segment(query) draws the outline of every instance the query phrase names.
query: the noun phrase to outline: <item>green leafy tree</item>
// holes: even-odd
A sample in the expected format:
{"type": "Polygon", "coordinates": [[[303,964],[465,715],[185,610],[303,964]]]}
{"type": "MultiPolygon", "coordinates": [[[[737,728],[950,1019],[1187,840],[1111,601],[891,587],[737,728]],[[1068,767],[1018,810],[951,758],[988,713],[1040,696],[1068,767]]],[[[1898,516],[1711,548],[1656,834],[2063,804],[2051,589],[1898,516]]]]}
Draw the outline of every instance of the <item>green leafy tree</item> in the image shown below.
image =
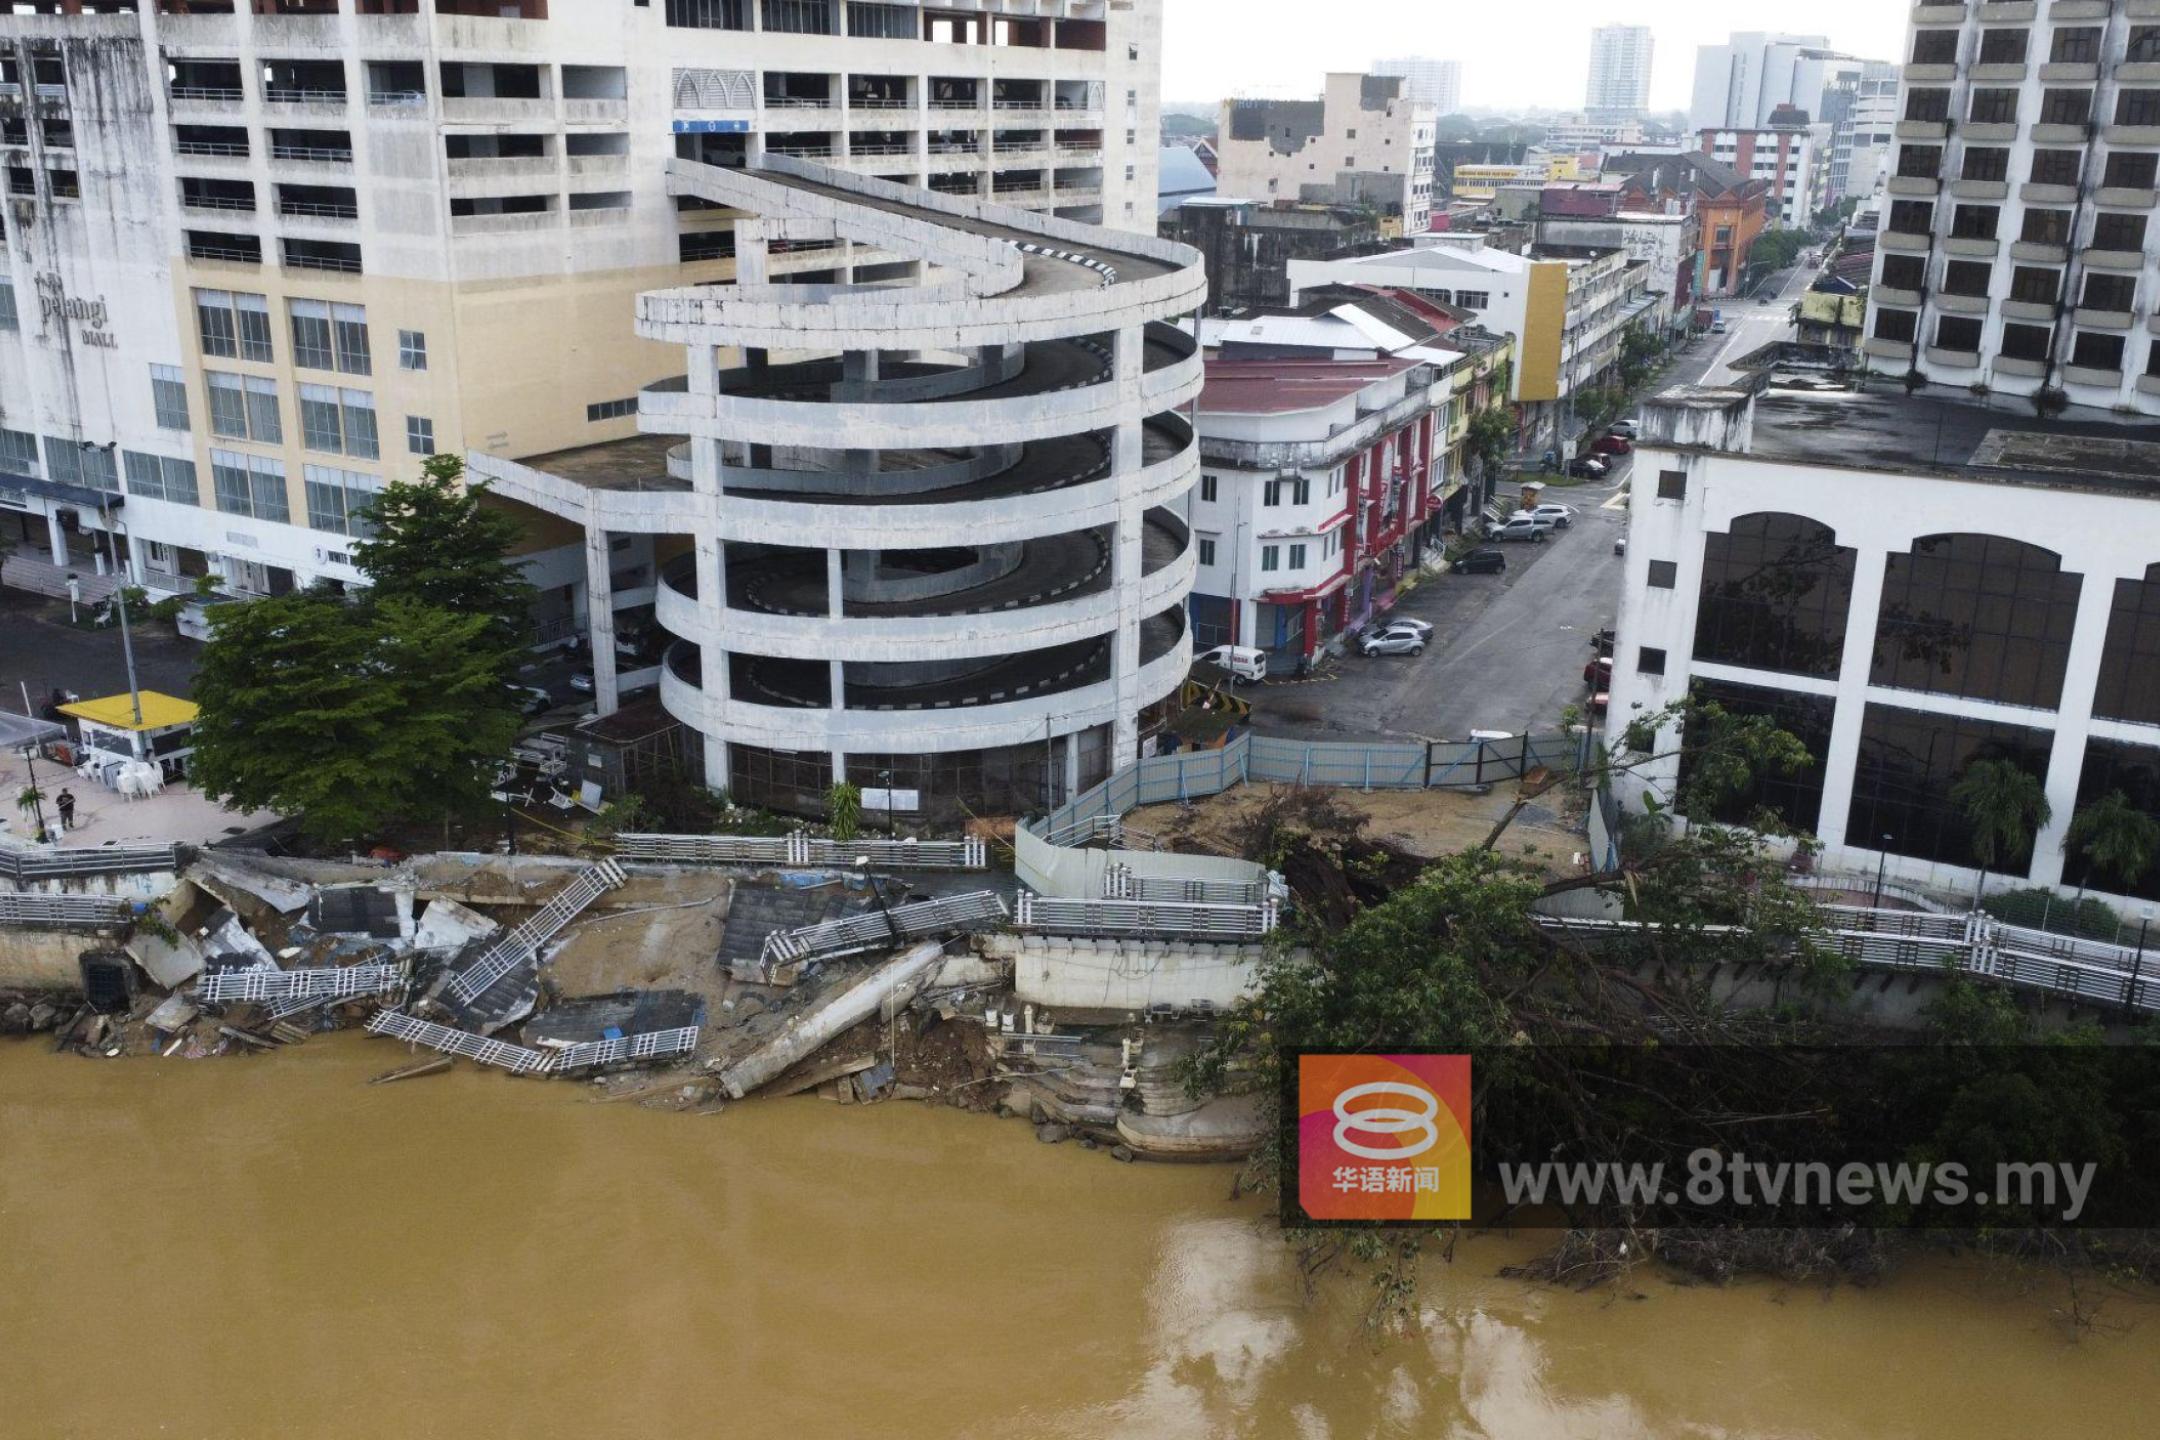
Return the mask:
{"type": "MultiPolygon", "coordinates": [[[[2160,850],[2160,822],[2134,806],[2121,790],[2113,790],[2074,813],[2068,834],[2070,846],[2087,861],[2087,875],[2096,874],[2121,886],[2126,892],[2135,886],[2150,870],[2160,850]]],[[[2079,892],[2081,898],[2085,885],[2081,881],[2079,892]]]]}
{"type": "Polygon", "coordinates": [[[1506,404],[1496,404],[1480,411],[1472,417],[1466,429],[1465,446],[1466,456],[1478,462],[1483,476],[1494,477],[1504,465],[1515,443],[1517,433],[1515,419],[1506,404]]]}
{"type": "Polygon", "coordinates": [[[520,717],[508,703],[488,638],[494,616],[459,613],[396,597],[357,606],[316,591],[218,607],[211,614],[212,635],[200,658],[193,691],[200,708],[190,777],[205,794],[240,807],[300,814],[305,832],[323,841],[365,838],[395,824],[471,814],[485,806],[493,770],[515,740],[520,717]]]}
{"type": "Polygon", "coordinates": [[[1980,890],[1984,892],[1987,875],[1999,865],[2013,864],[2028,854],[2039,831],[2053,816],[2041,780],[2007,759],[1985,758],[1972,761],[1950,791],[1951,798],[1971,827],[1971,846],[1981,868],[1980,890]]]}
{"type": "Polygon", "coordinates": [[[1618,367],[1621,388],[1631,393],[1638,391],[1653,374],[1660,350],[1656,337],[1640,327],[1629,328],[1623,337],[1618,367]]]}
{"type": "Polygon", "coordinates": [[[355,564],[367,577],[373,600],[405,599],[485,621],[478,644],[495,659],[499,677],[507,680],[523,657],[533,590],[510,554],[523,535],[516,517],[483,504],[486,486],[463,484],[463,463],[456,455],[438,455],[425,461],[421,480],[393,482],[361,512],[374,533],[354,547],[355,564]]]}
{"type": "Polygon", "coordinates": [[[853,840],[858,834],[861,810],[861,791],[857,785],[842,779],[829,788],[827,798],[829,823],[835,839],[844,843],[853,840]]]}

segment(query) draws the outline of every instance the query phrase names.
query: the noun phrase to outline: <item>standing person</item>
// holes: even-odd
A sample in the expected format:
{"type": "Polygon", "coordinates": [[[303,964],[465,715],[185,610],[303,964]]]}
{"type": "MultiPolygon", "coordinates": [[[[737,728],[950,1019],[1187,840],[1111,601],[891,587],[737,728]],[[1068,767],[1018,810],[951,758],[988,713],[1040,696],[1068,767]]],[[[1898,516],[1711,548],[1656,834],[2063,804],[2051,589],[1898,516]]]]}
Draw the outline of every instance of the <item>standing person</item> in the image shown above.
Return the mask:
{"type": "Polygon", "coordinates": [[[73,825],[76,800],[71,791],[64,788],[55,799],[62,830],[66,831],[74,829],[73,825]]]}

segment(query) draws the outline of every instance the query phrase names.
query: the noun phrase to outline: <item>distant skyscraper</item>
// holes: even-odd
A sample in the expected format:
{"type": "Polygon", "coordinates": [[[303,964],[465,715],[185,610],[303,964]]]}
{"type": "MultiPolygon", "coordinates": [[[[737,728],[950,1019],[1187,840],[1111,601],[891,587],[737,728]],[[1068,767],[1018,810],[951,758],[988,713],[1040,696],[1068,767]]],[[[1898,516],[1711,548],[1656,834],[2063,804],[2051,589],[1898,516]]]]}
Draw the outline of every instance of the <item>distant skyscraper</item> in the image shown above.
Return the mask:
{"type": "Polygon", "coordinates": [[[1690,111],[1691,129],[1762,129],[1780,105],[1792,105],[1820,119],[1825,89],[1836,81],[1836,62],[1844,58],[1831,51],[1826,36],[1763,32],[1733,32],[1725,44],[1699,46],[1690,111]]]}
{"type": "Polygon", "coordinates": [[[1371,69],[1374,75],[1403,77],[1408,81],[1413,103],[1432,106],[1442,116],[1460,113],[1462,104],[1462,69],[1460,61],[1415,56],[1376,61],[1371,69]]]}
{"type": "Polygon", "coordinates": [[[1629,118],[1642,116],[1648,108],[1655,38],[1649,26],[1631,25],[1599,26],[1592,31],[1590,63],[1585,108],[1593,118],[1629,118]]]}

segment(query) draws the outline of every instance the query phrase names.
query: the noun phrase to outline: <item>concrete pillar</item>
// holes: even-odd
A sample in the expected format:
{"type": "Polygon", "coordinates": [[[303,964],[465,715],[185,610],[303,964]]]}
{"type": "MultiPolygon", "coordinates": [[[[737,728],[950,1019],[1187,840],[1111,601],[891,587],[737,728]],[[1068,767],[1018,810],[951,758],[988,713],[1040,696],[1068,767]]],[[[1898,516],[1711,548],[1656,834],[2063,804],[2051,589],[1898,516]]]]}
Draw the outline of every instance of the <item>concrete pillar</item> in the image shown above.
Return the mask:
{"type": "MultiPolygon", "coordinates": [[[[708,532],[695,540],[695,558],[699,600],[698,609],[705,626],[705,637],[726,637],[726,575],[724,546],[708,532]]],[[[727,652],[709,639],[701,639],[702,679],[704,690],[710,699],[725,701],[731,692],[727,652]]]]}
{"type": "Polygon", "coordinates": [[[51,560],[53,564],[65,568],[69,563],[65,529],[61,525],[57,506],[47,512],[48,534],[51,560]]]}
{"type": "Polygon", "coordinates": [[[1064,800],[1069,801],[1079,793],[1080,785],[1079,736],[1067,735],[1063,742],[1063,764],[1065,791],[1064,800]]]}
{"type": "Polygon", "coordinates": [[[619,692],[617,687],[611,561],[608,532],[602,528],[586,532],[586,553],[589,641],[596,706],[599,715],[610,715],[619,708],[619,692]]]}
{"type": "Polygon", "coordinates": [[[1817,833],[1826,847],[1848,845],[1870,850],[1880,849],[1880,835],[1848,836],[1847,829],[1870,675],[1888,551],[1879,547],[1865,547],[1857,552],[1842,664],[1838,682],[1838,700],[1827,758],[1827,775],[1817,833]]]}
{"type": "MultiPolygon", "coordinates": [[[[1139,583],[1144,571],[1144,505],[1135,497],[1121,499],[1113,543],[1112,576],[1119,597],[1118,626],[1113,644],[1112,675],[1118,693],[1111,761],[1113,770],[1135,763],[1139,757],[1141,625],[1146,618],[1141,609],[1139,583]]],[[[1121,396],[1136,392],[1145,369],[1145,327],[1135,325],[1122,328],[1114,334],[1113,377],[1121,396]]],[[[1144,466],[1144,425],[1138,417],[1120,423],[1113,434],[1112,467],[1122,486],[1144,466]]]]}
{"type": "Polygon", "coordinates": [[[711,734],[702,736],[706,788],[718,792],[728,792],[732,787],[729,745],[723,740],[711,734]]]}
{"type": "Polygon", "coordinates": [[[2068,831],[2074,817],[2093,713],[2092,708],[2112,612],[2115,578],[2104,574],[2085,575],[2065,672],[2066,679],[2053,731],[2053,747],[2045,786],[2052,817],[2035,838],[2030,875],[2033,885],[2062,884],[2068,831]]]}
{"type": "MultiPolygon", "coordinates": [[[[844,609],[844,563],[845,552],[837,548],[826,550],[827,589],[826,612],[829,617],[837,619],[842,616],[844,609]]],[[[868,558],[874,570],[875,555],[868,558]]]]}

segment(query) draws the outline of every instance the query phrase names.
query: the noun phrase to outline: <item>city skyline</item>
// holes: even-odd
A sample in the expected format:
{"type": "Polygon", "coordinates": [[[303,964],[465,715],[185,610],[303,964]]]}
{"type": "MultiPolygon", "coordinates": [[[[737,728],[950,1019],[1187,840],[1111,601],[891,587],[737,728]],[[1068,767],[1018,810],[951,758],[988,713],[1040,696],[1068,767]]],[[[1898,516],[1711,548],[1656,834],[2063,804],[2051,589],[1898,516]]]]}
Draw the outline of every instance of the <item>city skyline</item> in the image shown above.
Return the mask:
{"type": "MultiPolygon", "coordinates": [[[[1602,24],[1646,23],[1654,33],[1658,57],[1649,102],[1652,113],[1688,108],[1697,46],[1723,42],[1732,31],[1787,28],[1785,11],[1768,5],[1735,5],[1718,0],[1659,0],[1650,14],[1626,12],[1592,0],[1538,0],[1502,11],[1457,13],[1423,26],[1400,24],[1401,6],[1379,0],[1347,0],[1336,8],[1327,33],[1291,50],[1269,42],[1294,22],[1293,7],[1281,0],[1174,0],[1165,6],[1163,94],[1173,104],[1199,103],[1230,96],[1302,97],[1318,93],[1323,73],[1334,70],[1366,71],[1376,59],[1412,54],[1462,60],[1465,107],[1579,110],[1589,63],[1591,30],[1602,24]]],[[[1909,12],[1871,0],[1824,0],[1807,15],[1806,29],[1829,36],[1834,48],[1869,59],[1900,60],[1909,12]]]]}

